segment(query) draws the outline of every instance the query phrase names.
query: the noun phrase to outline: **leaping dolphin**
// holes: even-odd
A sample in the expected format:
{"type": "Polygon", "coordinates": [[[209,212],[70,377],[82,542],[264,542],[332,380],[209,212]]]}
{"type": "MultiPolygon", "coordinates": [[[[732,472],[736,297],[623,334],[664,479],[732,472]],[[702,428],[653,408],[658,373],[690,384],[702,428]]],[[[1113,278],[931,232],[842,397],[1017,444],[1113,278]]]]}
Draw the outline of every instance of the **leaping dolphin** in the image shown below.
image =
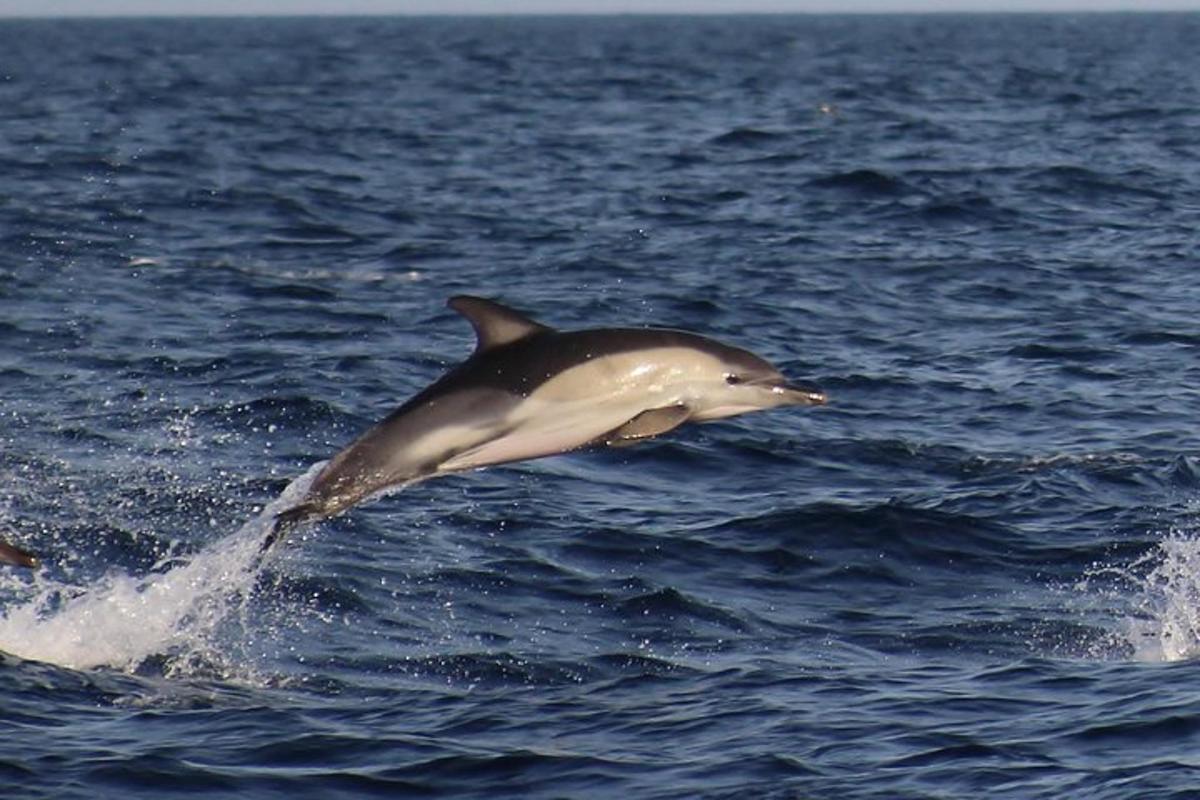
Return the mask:
{"type": "Polygon", "coordinates": [[[336,515],[372,495],[437,476],[503,463],[563,453],[591,445],[618,445],[663,434],[689,421],[702,422],[780,406],[825,404],[826,397],[818,388],[789,384],[773,365],[751,353],[692,333],[662,329],[594,329],[559,332],[493,300],[456,295],[447,304],[471,322],[478,340],[472,356],[409,400],[337,454],[322,469],[298,504],[278,514],[261,550],[265,551],[285,532],[301,522],[336,515]]]}

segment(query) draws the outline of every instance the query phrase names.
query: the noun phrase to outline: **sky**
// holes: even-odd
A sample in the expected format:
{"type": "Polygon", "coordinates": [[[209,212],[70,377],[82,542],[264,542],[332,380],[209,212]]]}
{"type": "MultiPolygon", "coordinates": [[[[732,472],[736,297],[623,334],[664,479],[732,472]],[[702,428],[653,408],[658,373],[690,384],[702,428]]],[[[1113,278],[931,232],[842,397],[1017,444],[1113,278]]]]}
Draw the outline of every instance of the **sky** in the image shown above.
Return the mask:
{"type": "Polygon", "coordinates": [[[1062,11],[1179,10],[1200,11],[1200,0],[210,0],[201,4],[191,0],[0,0],[0,16],[87,16],[132,15],[321,14],[339,13],[368,14],[587,13],[649,13],[790,12],[794,13],[855,12],[968,11],[1062,11]]]}

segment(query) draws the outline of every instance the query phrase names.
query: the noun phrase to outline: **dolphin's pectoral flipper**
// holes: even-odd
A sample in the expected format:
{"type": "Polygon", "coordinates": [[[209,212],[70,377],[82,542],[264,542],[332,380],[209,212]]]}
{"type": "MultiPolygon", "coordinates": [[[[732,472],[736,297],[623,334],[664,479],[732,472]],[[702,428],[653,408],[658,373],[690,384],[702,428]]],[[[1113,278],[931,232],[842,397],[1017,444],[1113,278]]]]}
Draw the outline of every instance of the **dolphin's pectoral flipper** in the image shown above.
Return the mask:
{"type": "Polygon", "coordinates": [[[660,435],[670,431],[686,422],[691,416],[691,410],[685,405],[674,405],[643,411],[619,427],[599,438],[600,441],[611,446],[616,446],[660,435]]]}
{"type": "Polygon", "coordinates": [[[5,542],[0,540],[0,563],[7,563],[30,568],[36,568],[39,564],[39,559],[30,553],[5,542]]]}

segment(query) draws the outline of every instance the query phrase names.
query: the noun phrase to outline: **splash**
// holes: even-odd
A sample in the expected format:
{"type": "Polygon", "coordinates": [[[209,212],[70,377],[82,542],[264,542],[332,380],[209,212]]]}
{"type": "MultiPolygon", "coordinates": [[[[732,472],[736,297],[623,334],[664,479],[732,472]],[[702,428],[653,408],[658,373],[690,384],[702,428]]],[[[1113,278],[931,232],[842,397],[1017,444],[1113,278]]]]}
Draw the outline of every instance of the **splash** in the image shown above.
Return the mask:
{"type": "Polygon", "coordinates": [[[1200,656],[1200,538],[1193,533],[1174,532],[1153,550],[1130,566],[1129,572],[1139,583],[1126,634],[1138,659],[1150,661],[1175,661],[1190,660],[1200,656]]]}
{"type": "Polygon", "coordinates": [[[1182,525],[1171,528],[1155,546],[1133,561],[1121,564],[1101,563],[1094,565],[1074,587],[1091,606],[1101,605],[1110,621],[1115,615],[1118,624],[1110,626],[1107,638],[1117,651],[1140,661],[1167,662],[1190,660],[1200,657],[1200,529],[1193,525],[1182,525]]]}
{"type": "Polygon", "coordinates": [[[238,657],[229,651],[241,649],[222,637],[230,626],[245,628],[252,615],[248,605],[264,565],[258,551],[275,514],[301,497],[323,464],[317,464],[295,481],[255,519],[246,523],[241,529],[184,561],[173,561],[141,576],[111,573],[93,585],[81,588],[42,577],[35,578],[33,597],[0,615],[0,650],[25,658],[77,669],[104,667],[133,672],[149,662],[160,661],[165,674],[185,673],[202,663],[211,666],[238,662],[238,657]]]}

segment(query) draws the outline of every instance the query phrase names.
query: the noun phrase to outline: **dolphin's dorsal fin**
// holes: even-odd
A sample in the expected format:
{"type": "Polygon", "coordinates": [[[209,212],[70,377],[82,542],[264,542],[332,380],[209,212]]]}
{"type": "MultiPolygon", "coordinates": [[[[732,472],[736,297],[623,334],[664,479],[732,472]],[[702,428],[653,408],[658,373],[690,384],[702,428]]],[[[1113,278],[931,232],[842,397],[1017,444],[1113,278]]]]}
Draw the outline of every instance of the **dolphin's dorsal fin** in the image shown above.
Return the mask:
{"type": "Polygon", "coordinates": [[[464,316],[472,324],[477,336],[476,354],[552,329],[533,320],[512,309],[494,301],[482,298],[464,295],[458,295],[449,299],[448,306],[464,316]]]}

